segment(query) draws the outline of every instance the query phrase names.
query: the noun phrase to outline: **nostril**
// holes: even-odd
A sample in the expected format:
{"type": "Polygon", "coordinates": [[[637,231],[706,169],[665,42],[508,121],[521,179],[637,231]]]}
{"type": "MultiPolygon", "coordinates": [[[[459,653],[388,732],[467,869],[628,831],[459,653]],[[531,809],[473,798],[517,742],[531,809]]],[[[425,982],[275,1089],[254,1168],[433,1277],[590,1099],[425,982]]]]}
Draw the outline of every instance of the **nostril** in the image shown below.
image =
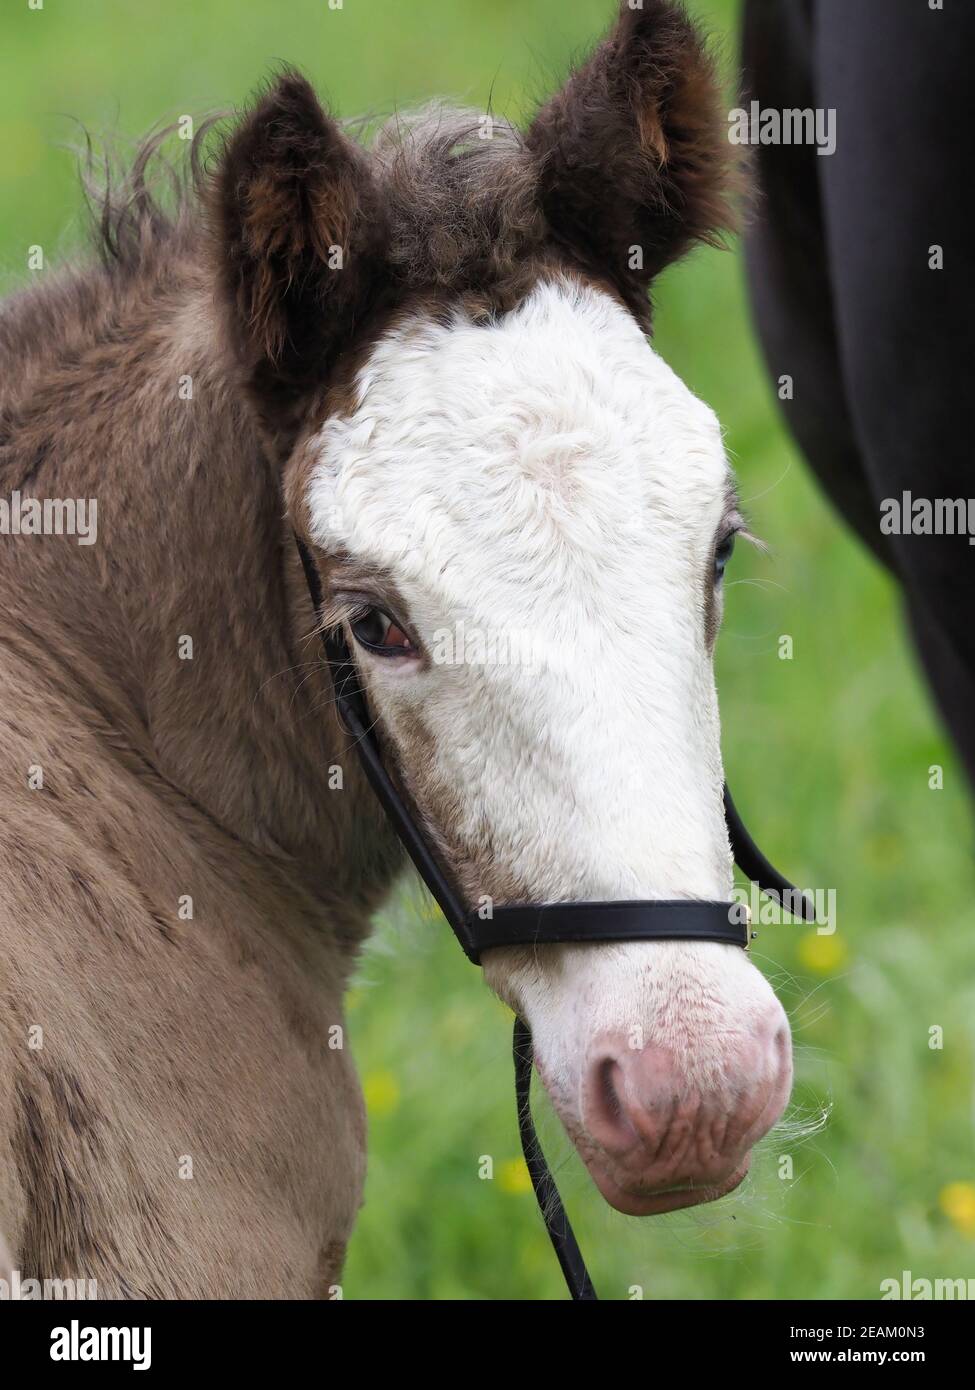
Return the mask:
{"type": "Polygon", "coordinates": [[[603,1153],[632,1172],[640,1171],[642,1181],[715,1180],[771,1127],[787,1098],[792,1069],[790,1028],[781,1007],[756,1011],[738,1030],[700,1039],[689,1066],[686,1058],[679,1061],[671,1048],[655,1044],[633,1051],[621,1035],[601,1039],[590,1054],[580,1086],[580,1118],[582,1129],[603,1153]]]}
{"type": "Polygon", "coordinates": [[[792,1038],[788,1021],[782,1008],[778,1006],[764,1012],[753,1024],[748,1035],[743,1035],[737,1048],[728,1055],[730,1064],[755,1096],[778,1089],[786,1078],[791,1077],[792,1057],[792,1038]]]}
{"type": "Polygon", "coordinates": [[[791,1033],[788,1020],[783,1010],[776,1000],[775,1006],[763,1012],[759,1019],[752,1025],[752,1036],[767,1054],[780,1059],[791,1050],[791,1033]]]}
{"type": "Polygon", "coordinates": [[[774,1063],[780,1076],[791,1076],[792,1064],[792,1037],[789,1023],[783,1011],[779,1009],[779,1018],[771,1040],[771,1051],[774,1063]]]}
{"type": "Polygon", "coordinates": [[[628,1115],[625,1100],[625,1075],[618,1059],[610,1054],[594,1061],[589,1067],[585,1083],[582,1108],[585,1126],[591,1135],[606,1148],[620,1150],[629,1148],[637,1137],[637,1133],[628,1115]]]}
{"type": "Polygon", "coordinates": [[[605,1058],[596,1067],[596,1083],[599,1093],[599,1097],[607,1115],[617,1120],[623,1117],[622,1103],[619,1088],[622,1081],[622,1074],[618,1062],[611,1058],[605,1058]]]}

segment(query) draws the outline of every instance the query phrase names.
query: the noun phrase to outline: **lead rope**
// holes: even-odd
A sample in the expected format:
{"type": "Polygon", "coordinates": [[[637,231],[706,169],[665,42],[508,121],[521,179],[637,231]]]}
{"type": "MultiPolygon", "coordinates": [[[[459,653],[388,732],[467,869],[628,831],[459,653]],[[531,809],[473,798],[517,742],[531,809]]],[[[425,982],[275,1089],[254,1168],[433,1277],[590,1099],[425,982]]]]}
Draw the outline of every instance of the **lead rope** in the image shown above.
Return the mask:
{"type": "Polygon", "coordinates": [[[597,1296],[554,1180],[546,1162],[532,1119],[530,1097],[533,1056],[532,1038],[529,1026],[516,1016],[513,1037],[513,1051],[519,1130],[522,1149],[540,1211],[572,1299],[576,1301],[598,1301],[597,1296]]]}
{"type": "MultiPolygon", "coordinates": [[[[519,1018],[515,1019],[513,1041],[516,1098],[521,1145],[539,1208],[572,1299],[594,1301],[597,1297],[556,1186],[547,1165],[531,1116],[530,1095],[533,1060],[532,1038],[528,1026],[519,1018]]],[[[326,657],[333,679],[337,705],[343,703],[354,680],[355,669],[346,654],[331,647],[325,631],[321,634],[326,657]]],[[[316,617],[320,622],[322,603],[321,583],[312,555],[296,532],[295,539],[316,617]]],[[[417,847],[412,844],[411,825],[400,816],[393,816],[394,824],[418,868],[417,847]]],[[[444,885],[439,893],[424,873],[425,880],[444,911],[444,885]]],[[[455,930],[462,914],[459,908],[453,912],[451,923],[455,930]]],[[[386,812],[392,814],[388,801],[377,791],[386,812]]],[[[366,757],[364,767],[368,777],[371,764],[366,757]]],[[[348,728],[348,716],[346,712],[341,718],[348,728]]],[[[361,746],[364,729],[356,740],[361,746]]],[[[360,757],[367,750],[359,746],[360,757]]]]}

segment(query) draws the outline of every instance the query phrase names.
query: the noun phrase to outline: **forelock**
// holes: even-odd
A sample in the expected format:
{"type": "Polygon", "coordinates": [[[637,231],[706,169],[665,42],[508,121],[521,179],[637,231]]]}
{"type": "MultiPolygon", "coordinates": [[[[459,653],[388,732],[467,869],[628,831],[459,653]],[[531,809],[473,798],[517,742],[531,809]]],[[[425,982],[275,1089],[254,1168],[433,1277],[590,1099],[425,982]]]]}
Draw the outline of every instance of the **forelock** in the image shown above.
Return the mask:
{"type": "Polygon", "coordinates": [[[410,289],[435,289],[455,293],[504,287],[510,299],[522,297],[538,273],[536,262],[546,241],[546,223],[537,196],[538,169],[519,131],[507,121],[480,112],[436,103],[390,118],[376,134],[372,150],[390,224],[388,258],[392,273],[410,289]]]}

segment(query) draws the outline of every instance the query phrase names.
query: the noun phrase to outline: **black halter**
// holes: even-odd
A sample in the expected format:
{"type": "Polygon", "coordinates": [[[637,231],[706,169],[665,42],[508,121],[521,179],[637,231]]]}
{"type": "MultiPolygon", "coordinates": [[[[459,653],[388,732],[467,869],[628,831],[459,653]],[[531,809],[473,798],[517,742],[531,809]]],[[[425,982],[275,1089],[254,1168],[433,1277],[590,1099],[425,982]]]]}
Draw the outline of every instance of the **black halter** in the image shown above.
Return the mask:
{"type": "MultiPolygon", "coordinates": [[[[440,907],[469,960],[480,965],[482,952],[493,947],[555,943],[636,940],[701,940],[747,948],[753,936],[747,906],[734,902],[685,899],[596,902],[531,903],[495,906],[483,917],[480,910],[469,910],[441,866],[386,769],[355,664],[341,629],[322,630],[321,639],[333,681],[336,709],[371,786],[417,870],[440,907]]],[[[524,1156],[542,1215],[573,1300],[595,1300],[597,1296],[536,1135],[530,1109],[532,1042],[528,1025],[518,1017],[515,1022],[513,1043],[519,1127],[524,1156]]],[[[815,921],[815,907],[809,896],[800,893],[769,864],[745,829],[725,785],[724,809],[735,862],[744,874],[806,921],[815,921]]],[[[318,571],[306,544],[295,537],[316,615],[321,622],[322,592],[318,571]]]]}

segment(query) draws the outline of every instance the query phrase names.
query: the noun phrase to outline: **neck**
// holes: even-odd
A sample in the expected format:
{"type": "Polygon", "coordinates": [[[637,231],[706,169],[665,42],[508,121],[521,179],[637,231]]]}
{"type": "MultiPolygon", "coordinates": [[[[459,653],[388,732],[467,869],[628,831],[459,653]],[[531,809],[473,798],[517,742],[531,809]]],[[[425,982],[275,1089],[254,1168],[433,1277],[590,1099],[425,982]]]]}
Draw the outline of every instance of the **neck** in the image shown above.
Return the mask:
{"type": "Polygon", "coordinates": [[[94,711],[114,748],[123,742],[140,763],[234,837],[290,866],[318,896],[363,915],[387,889],[397,856],[331,709],[331,685],[319,654],[310,600],[287,524],[276,471],[266,458],[217,339],[204,277],[171,265],[174,275],[122,286],[68,281],[12,305],[2,320],[0,356],[18,363],[18,321],[37,325],[45,295],[58,298],[48,317],[53,330],[10,384],[6,412],[13,424],[0,455],[0,495],[97,499],[97,542],[80,546],[73,535],[6,539],[0,567],[4,636],[33,672],[88,726],[94,711]],[[64,322],[70,305],[78,321],[64,322]]]}

